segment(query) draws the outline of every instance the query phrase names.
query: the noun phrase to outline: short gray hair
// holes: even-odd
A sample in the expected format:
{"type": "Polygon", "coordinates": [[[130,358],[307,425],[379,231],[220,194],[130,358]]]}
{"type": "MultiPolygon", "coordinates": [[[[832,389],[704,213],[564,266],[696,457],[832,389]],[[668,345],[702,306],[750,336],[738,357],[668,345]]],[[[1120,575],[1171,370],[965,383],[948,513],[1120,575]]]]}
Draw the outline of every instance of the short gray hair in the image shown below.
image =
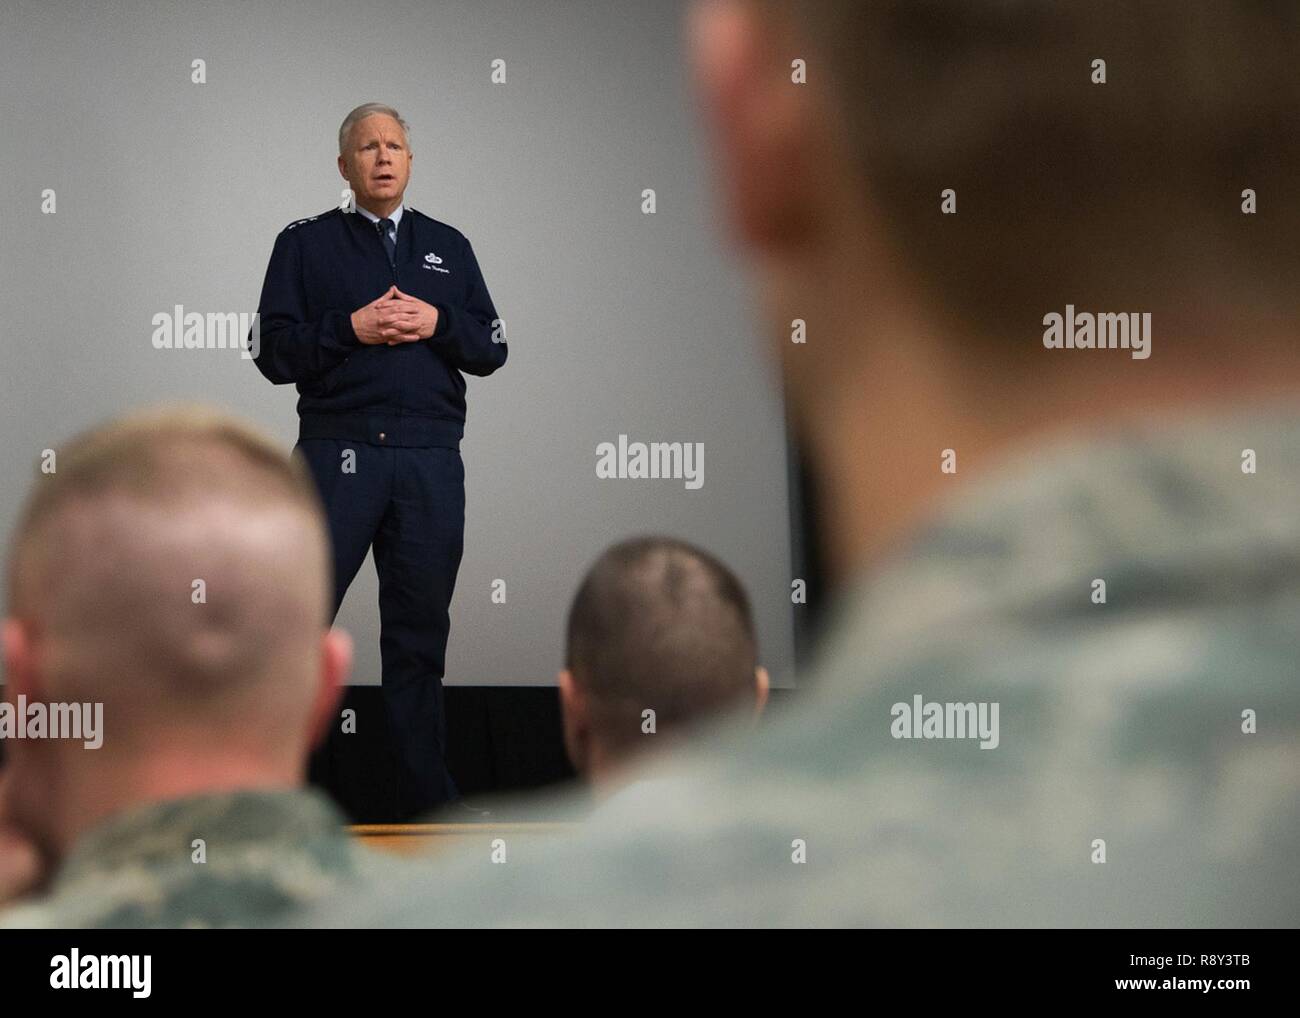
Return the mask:
{"type": "Polygon", "coordinates": [[[340,127],[338,140],[339,146],[339,154],[342,155],[353,127],[359,122],[372,115],[381,114],[391,117],[399,123],[406,137],[409,149],[410,131],[408,125],[395,108],[381,103],[370,102],[362,104],[351,111],[344,119],[340,127]]]}

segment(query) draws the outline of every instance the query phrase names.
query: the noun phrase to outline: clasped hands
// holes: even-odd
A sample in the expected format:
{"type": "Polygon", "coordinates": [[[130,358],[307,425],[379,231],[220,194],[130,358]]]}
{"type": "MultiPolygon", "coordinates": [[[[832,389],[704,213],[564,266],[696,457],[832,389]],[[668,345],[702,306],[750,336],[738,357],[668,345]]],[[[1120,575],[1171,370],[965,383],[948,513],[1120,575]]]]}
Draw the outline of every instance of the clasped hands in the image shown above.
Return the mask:
{"type": "Polygon", "coordinates": [[[380,297],[351,314],[352,327],[360,341],[367,345],[395,345],[431,338],[437,326],[439,313],[437,308],[416,297],[406,294],[393,285],[380,297]]]}

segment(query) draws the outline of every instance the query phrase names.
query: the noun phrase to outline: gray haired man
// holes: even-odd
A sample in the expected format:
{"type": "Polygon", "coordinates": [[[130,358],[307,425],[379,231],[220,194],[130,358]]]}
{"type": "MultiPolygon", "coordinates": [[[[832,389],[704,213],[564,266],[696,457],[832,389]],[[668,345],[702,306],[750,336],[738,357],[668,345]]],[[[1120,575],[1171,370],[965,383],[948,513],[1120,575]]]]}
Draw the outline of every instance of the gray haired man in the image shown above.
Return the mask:
{"type": "Polygon", "coordinates": [[[379,581],[383,697],[398,766],[399,808],[403,816],[418,815],[458,796],[444,759],[446,734],[442,687],[452,597],[464,545],[464,467],[459,450],[466,419],[466,375],[490,376],[508,357],[504,331],[469,241],[458,230],[403,204],[413,158],[406,123],[393,108],[370,102],[351,111],[340,126],[338,166],[355,199],[355,208],[339,208],[290,224],[276,238],[259,303],[260,347],[254,358],[261,373],[273,383],[297,386],[298,450],[310,467],[328,515],[335,577],[334,612],[372,547],[379,581]]]}

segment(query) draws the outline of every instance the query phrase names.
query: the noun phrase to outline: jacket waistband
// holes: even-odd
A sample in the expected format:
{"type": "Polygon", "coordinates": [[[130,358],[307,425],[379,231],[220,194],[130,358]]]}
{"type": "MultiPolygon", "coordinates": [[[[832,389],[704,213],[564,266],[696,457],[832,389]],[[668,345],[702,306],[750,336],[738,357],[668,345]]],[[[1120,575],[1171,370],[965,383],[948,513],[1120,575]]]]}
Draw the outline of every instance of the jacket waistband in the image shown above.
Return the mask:
{"type": "Polygon", "coordinates": [[[300,415],[299,440],[314,438],[340,439],[382,446],[409,447],[439,447],[457,449],[463,436],[463,422],[452,419],[412,415],[307,413],[300,415]]]}

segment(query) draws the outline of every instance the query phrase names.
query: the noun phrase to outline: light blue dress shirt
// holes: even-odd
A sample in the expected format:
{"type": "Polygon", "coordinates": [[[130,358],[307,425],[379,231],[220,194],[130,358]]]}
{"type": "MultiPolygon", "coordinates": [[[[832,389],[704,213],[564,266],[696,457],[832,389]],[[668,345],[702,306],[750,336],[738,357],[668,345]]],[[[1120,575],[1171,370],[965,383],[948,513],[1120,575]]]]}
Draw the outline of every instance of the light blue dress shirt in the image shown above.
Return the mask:
{"type": "MultiPolygon", "coordinates": [[[[399,223],[403,213],[404,207],[400,204],[388,217],[393,223],[393,227],[389,230],[390,238],[396,243],[398,228],[399,223]]],[[[378,223],[381,217],[373,213],[366,209],[358,203],[355,207],[358,213],[373,223],[378,223]]]]}

